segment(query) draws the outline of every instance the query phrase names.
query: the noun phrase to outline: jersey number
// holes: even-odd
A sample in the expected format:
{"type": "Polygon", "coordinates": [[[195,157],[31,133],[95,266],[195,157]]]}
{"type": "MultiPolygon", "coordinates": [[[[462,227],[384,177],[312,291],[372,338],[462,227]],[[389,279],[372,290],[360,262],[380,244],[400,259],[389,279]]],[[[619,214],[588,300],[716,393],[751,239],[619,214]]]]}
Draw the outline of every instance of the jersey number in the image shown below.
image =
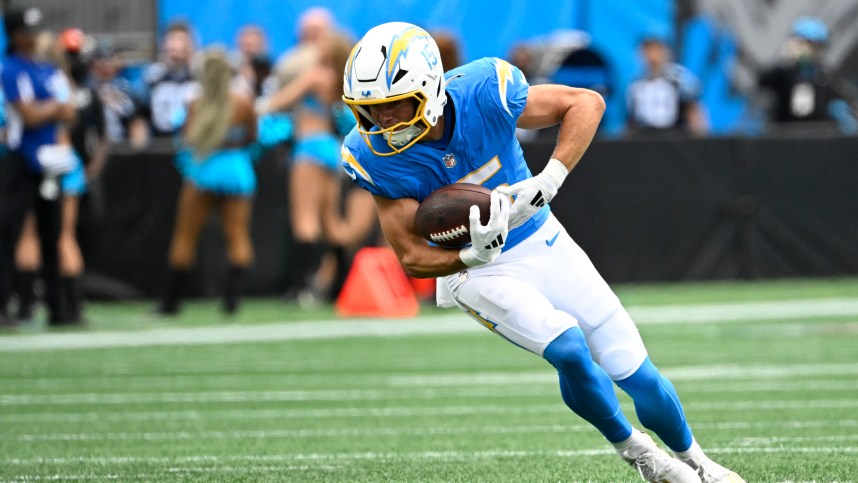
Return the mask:
{"type": "Polygon", "coordinates": [[[501,169],[501,163],[497,155],[476,170],[470,173],[466,176],[458,180],[459,183],[469,183],[482,185],[487,181],[501,169]]]}

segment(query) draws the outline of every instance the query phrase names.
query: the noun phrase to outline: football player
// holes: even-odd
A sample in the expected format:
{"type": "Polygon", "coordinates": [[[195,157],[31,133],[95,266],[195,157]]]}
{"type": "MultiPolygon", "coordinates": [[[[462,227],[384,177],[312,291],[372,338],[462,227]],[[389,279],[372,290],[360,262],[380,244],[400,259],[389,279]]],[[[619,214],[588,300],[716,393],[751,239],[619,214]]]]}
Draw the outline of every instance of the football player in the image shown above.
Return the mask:
{"type": "Polygon", "coordinates": [[[445,73],[434,41],[422,27],[394,21],[371,28],[353,49],[344,74],[344,98],[359,123],[345,139],[342,151],[344,171],[360,186],[374,195],[383,232],[410,276],[438,278],[439,306],[456,306],[501,337],[544,358],[558,370],[561,395],[569,408],[596,427],[624,459],[647,481],[688,482],[728,482],[744,480],[707,457],[695,441],[673,386],[652,364],[633,321],[586,256],[547,207],[592,140],[604,109],[603,99],[593,91],[558,85],[529,86],[520,69],[498,58],[483,58],[445,73]],[[482,226],[478,207],[471,207],[470,245],[458,251],[432,246],[415,231],[414,217],[419,203],[438,187],[457,182],[471,182],[493,189],[489,222],[482,226]],[[516,128],[539,129],[560,123],[557,145],[543,172],[532,177],[515,136],[516,128]],[[620,409],[613,382],[632,397],[639,420],[673,451],[675,458],[657,446],[647,434],[633,428],[620,409]]]}

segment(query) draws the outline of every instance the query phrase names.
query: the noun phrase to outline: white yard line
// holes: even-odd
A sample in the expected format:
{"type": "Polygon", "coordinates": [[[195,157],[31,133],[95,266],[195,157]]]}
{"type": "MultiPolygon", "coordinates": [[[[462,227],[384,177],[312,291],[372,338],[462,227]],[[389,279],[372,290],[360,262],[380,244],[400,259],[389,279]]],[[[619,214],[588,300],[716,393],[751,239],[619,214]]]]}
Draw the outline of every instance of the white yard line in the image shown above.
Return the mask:
{"type": "Polygon", "coordinates": [[[786,443],[809,442],[831,442],[858,441],[858,435],[853,434],[847,435],[806,436],[786,437],[747,437],[740,439],[739,446],[769,446],[786,443]]]}
{"type": "MultiPolygon", "coordinates": [[[[172,392],[145,393],[141,392],[102,393],[34,394],[22,394],[0,395],[0,407],[21,406],[55,406],[84,404],[105,405],[149,404],[162,403],[180,404],[223,403],[290,402],[299,401],[308,402],[325,401],[330,402],[404,400],[412,401],[457,398],[466,399],[505,398],[509,397],[526,398],[545,398],[548,393],[516,391],[499,392],[495,389],[476,388],[451,391],[428,389],[416,389],[408,391],[364,390],[339,391],[335,390],[226,391],[172,392]]],[[[684,403],[685,407],[707,409],[747,409],[752,410],[769,409],[816,408],[858,408],[858,399],[782,400],[762,400],[684,403]]]]}
{"type": "Polygon", "coordinates": [[[751,320],[781,320],[838,316],[858,316],[858,299],[846,298],[766,301],[708,304],[652,306],[632,306],[627,309],[638,324],[706,323],[751,320]]]}
{"type": "MultiPolygon", "coordinates": [[[[858,392],[858,367],[851,373],[852,364],[826,365],[822,368],[809,368],[804,365],[799,366],[796,371],[783,370],[777,372],[755,366],[745,367],[746,371],[738,374],[731,368],[725,366],[724,371],[695,369],[688,367],[663,367],[661,371],[675,381],[683,381],[681,393],[802,392],[858,392]],[[827,380],[812,376],[833,376],[827,380]],[[694,377],[702,373],[706,378],[694,377]],[[855,374],[853,378],[843,377],[855,374]]],[[[173,390],[177,387],[199,386],[201,390],[228,386],[233,389],[268,387],[299,387],[309,385],[310,377],[295,377],[273,374],[234,376],[199,375],[195,376],[152,375],[129,378],[127,374],[103,374],[98,376],[74,377],[36,377],[3,381],[5,392],[34,391],[56,393],[82,390],[100,392],[121,387],[129,391],[173,390]]],[[[542,393],[546,390],[554,391],[557,386],[557,376],[547,369],[542,371],[503,373],[448,373],[431,376],[413,377],[404,373],[400,376],[369,374],[353,377],[349,382],[357,389],[368,387],[386,389],[418,387],[424,388],[489,387],[503,386],[504,390],[519,393],[542,393]]]]}
{"type": "MultiPolygon", "coordinates": [[[[408,428],[396,427],[303,429],[263,430],[139,432],[52,433],[36,433],[0,435],[1,441],[35,442],[40,441],[168,441],[191,440],[260,439],[337,438],[410,436],[419,437],[445,435],[478,435],[593,432],[592,425],[576,425],[493,426],[408,428]]],[[[777,437],[744,437],[739,440],[739,446],[771,446],[777,444],[858,441],[858,434],[845,435],[777,437]]],[[[712,424],[695,424],[694,429],[725,429],[731,431],[738,429],[751,430],[749,422],[733,422],[712,424]]],[[[758,423],[757,428],[792,428],[786,421],[767,424],[758,423]]],[[[837,425],[835,420],[828,426],[837,425]]]]}
{"type": "MultiPolygon", "coordinates": [[[[79,404],[115,405],[157,403],[200,403],[318,401],[371,401],[405,399],[412,400],[427,400],[448,398],[541,397],[555,393],[549,385],[534,386],[529,391],[513,386],[440,387],[428,385],[405,388],[352,389],[340,390],[317,389],[313,390],[254,390],[177,392],[173,391],[145,392],[91,392],[0,394],[0,406],[41,406],[79,404]]],[[[709,381],[715,372],[728,374],[738,378],[748,374],[747,369],[739,366],[722,369],[703,367],[666,369],[665,373],[676,381],[689,379],[709,381]]],[[[833,364],[824,364],[809,374],[853,374],[858,368],[858,364],[846,364],[842,366],[833,364]]],[[[777,369],[782,371],[782,378],[801,374],[801,367],[792,371],[773,367],[768,370],[753,371],[749,373],[766,379],[777,369]]],[[[858,399],[830,401],[826,404],[843,404],[835,407],[858,407],[858,399]]],[[[770,401],[774,405],[782,404],[789,405],[794,403],[809,404],[813,401],[770,401]]],[[[761,407],[762,402],[750,401],[752,406],[761,407]]],[[[736,402],[724,403],[724,407],[735,406],[736,402]]],[[[722,403],[713,403],[715,408],[720,408],[722,403]]]]}
{"type": "MultiPolygon", "coordinates": [[[[567,410],[562,404],[530,404],[526,406],[514,406],[502,405],[410,407],[395,406],[379,407],[345,407],[328,409],[286,408],[255,409],[251,408],[227,409],[214,409],[209,411],[176,409],[172,410],[126,410],[108,411],[106,406],[96,411],[56,411],[35,413],[31,411],[13,412],[14,407],[7,407],[0,411],[0,423],[66,423],[89,422],[144,422],[223,420],[241,419],[246,420],[268,420],[334,418],[404,418],[485,414],[565,414],[567,410]]],[[[813,427],[827,426],[833,423],[827,420],[820,421],[789,421],[782,423],[792,428],[801,428],[803,424],[813,427]]],[[[711,426],[717,428],[728,428],[733,426],[737,428],[752,427],[741,421],[740,423],[718,423],[711,426]]],[[[838,420],[834,424],[846,427],[858,427],[858,420],[838,420]]]]}
{"type": "MultiPolygon", "coordinates": [[[[67,349],[82,349],[176,345],[222,344],[247,342],[362,337],[385,337],[472,332],[482,330],[480,326],[452,310],[450,315],[399,320],[381,319],[356,319],[250,325],[210,326],[191,328],[160,328],[151,330],[59,333],[0,336],[0,352],[67,349]]],[[[708,324],[739,321],[783,320],[838,316],[858,316],[858,299],[846,298],[746,302],[738,303],[648,306],[630,306],[629,311],[638,324],[708,324]]]]}
{"type": "Polygon", "coordinates": [[[116,474],[112,473],[102,474],[67,474],[33,475],[19,475],[7,480],[0,476],[0,482],[49,481],[100,481],[104,480],[125,481],[131,480],[150,481],[160,481],[167,475],[175,475],[187,473],[191,474],[204,473],[212,474],[219,473],[234,473],[267,472],[272,473],[329,470],[335,470],[336,466],[324,465],[279,465],[275,466],[271,465],[231,466],[219,465],[214,467],[208,466],[187,466],[167,468],[159,473],[116,474]]]}
{"type": "MultiPolygon", "coordinates": [[[[326,453],[301,453],[274,455],[236,455],[232,456],[200,455],[169,457],[124,456],[33,458],[6,458],[5,463],[9,465],[21,466],[26,465],[59,465],[80,464],[109,465],[142,464],[174,465],[207,463],[214,464],[221,462],[260,462],[271,463],[296,461],[381,460],[427,460],[456,461],[478,459],[552,457],[564,458],[588,456],[607,456],[616,457],[615,451],[611,448],[600,447],[591,449],[547,451],[512,450],[462,451],[392,452],[326,453]]],[[[707,448],[707,453],[718,454],[783,453],[787,454],[830,453],[858,453],[858,446],[813,446],[791,447],[776,446],[772,447],[733,447],[707,448]]]]}
{"type": "MultiPolygon", "coordinates": [[[[794,378],[801,377],[824,376],[858,376],[858,363],[827,363],[765,364],[712,364],[692,366],[661,367],[660,370],[672,381],[708,381],[745,379],[767,381],[775,379],[788,381],[796,384],[818,382],[820,378],[815,378],[811,381],[799,381],[794,378]]],[[[391,386],[422,387],[458,386],[531,384],[544,383],[556,384],[558,376],[549,370],[541,371],[455,373],[420,375],[392,375],[387,380],[387,384],[391,386]]],[[[836,379],[835,383],[844,381],[836,379]]]]}
{"type": "Polygon", "coordinates": [[[59,333],[24,335],[0,336],[0,352],[60,349],[81,349],[183,345],[226,344],[248,342],[343,338],[354,337],[389,337],[428,334],[458,333],[468,331],[474,332],[479,331],[479,326],[465,318],[455,315],[451,316],[402,320],[361,319],[303,322],[289,322],[253,325],[208,326],[188,328],[159,328],[150,330],[59,333]]]}

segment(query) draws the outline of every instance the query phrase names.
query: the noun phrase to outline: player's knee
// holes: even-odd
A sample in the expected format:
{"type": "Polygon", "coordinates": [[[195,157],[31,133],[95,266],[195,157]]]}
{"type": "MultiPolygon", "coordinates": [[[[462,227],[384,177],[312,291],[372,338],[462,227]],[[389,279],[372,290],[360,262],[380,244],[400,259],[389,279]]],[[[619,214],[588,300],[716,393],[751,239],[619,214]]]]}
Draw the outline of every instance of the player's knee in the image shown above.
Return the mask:
{"type": "Polygon", "coordinates": [[[547,346],[543,353],[543,357],[559,371],[565,374],[573,374],[585,372],[588,366],[592,364],[591,355],[582,331],[579,327],[572,327],[559,336],[547,346]]]}
{"type": "Polygon", "coordinates": [[[598,362],[600,366],[615,380],[627,378],[638,370],[641,364],[642,359],[646,358],[646,354],[639,351],[632,347],[624,346],[619,346],[602,353],[598,362]]]}
{"type": "Polygon", "coordinates": [[[632,320],[624,310],[619,310],[589,335],[589,343],[593,353],[594,359],[609,375],[614,381],[627,378],[638,370],[647,356],[647,351],[632,320]]]}

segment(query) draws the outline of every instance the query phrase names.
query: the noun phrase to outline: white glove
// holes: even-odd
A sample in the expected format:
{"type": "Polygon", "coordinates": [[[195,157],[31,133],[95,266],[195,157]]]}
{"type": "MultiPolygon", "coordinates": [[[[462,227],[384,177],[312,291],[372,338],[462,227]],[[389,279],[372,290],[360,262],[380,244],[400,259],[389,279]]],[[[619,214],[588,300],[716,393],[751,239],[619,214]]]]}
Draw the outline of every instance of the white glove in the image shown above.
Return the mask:
{"type": "Polygon", "coordinates": [[[39,163],[43,174],[48,177],[55,177],[72,171],[76,166],[78,159],[72,148],[68,145],[50,144],[52,145],[43,145],[38,148],[36,153],[36,157],[39,163]]]}
{"type": "Polygon", "coordinates": [[[510,211],[510,202],[506,196],[502,196],[496,191],[492,191],[490,203],[490,217],[486,225],[480,224],[480,208],[475,205],[471,206],[469,215],[470,223],[470,233],[472,245],[461,249],[459,255],[461,260],[470,268],[492,262],[501,252],[506,240],[509,230],[508,226],[510,211]]]}
{"type": "Polygon", "coordinates": [[[523,224],[544,206],[553,199],[569,172],[565,165],[559,160],[552,158],[542,172],[536,176],[532,177],[509,186],[502,186],[495,188],[498,192],[510,196],[515,195],[516,199],[511,206],[510,221],[510,229],[515,228],[523,224]]]}

